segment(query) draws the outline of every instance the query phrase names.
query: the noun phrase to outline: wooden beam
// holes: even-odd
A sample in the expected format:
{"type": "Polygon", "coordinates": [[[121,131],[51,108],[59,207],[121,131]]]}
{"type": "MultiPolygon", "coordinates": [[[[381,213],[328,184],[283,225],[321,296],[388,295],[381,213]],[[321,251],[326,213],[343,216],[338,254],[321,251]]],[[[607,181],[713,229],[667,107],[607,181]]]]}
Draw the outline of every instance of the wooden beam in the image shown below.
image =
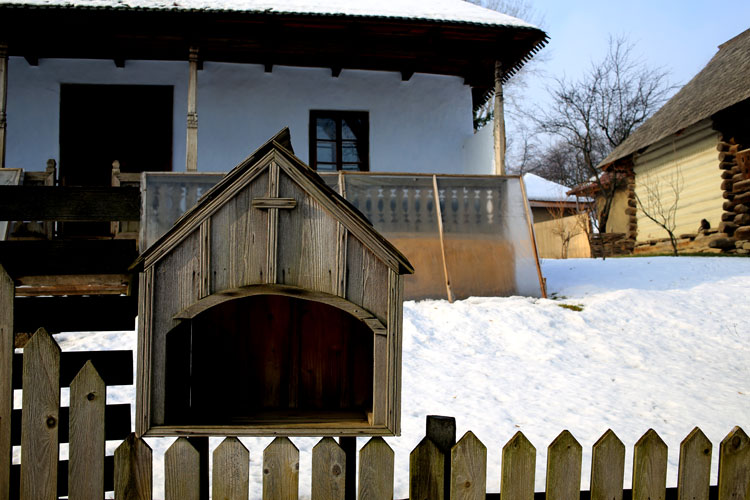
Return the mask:
{"type": "Polygon", "coordinates": [[[114,58],[114,63],[117,68],[124,68],[125,66],[125,59],[121,57],[118,57],[114,58]]]}
{"type": "Polygon", "coordinates": [[[4,43],[0,43],[0,168],[5,168],[6,136],[7,117],[6,113],[7,109],[7,94],[8,54],[8,46],[4,43]]]}
{"type": "Polygon", "coordinates": [[[334,66],[332,67],[331,68],[331,75],[333,78],[337,78],[340,76],[342,69],[342,67],[340,66],[334,66]]]}
{"type": "Polygon", "coordinates": [[[31,55],[28,54],[24,55],[24,58],[30,66],[34,66],[35,67],[39,65],[39,57],[35,55],[31,55]]]}
{"type": "Polygon", "coordinates": [[[252,200],[252,207],[258,209],[294,209],[297,203],[294,198],[284,198],[264,197],[262,198],[256,198],[252,200]]]}
{"type": "MultiPolygon", "coordinates": [[[[107,386],[118,385],[133,385],[133,351],[127,350],[117,350],[115,351],[66,351],[61,354],[60,367],[60,387],[68,387],[85,363],[90,360],[94,365],[107,386]]],[[[13,389],[22,389],[22,383],[23,353],[15,353],[13,357],[13,389]]]]}
{"type": "Polygon", "coordinates": [[[264,63],[264,72],[267,73],[272,73],[273,69],[273,63],[269,62],[265,62],[267,63],[264,63]]]}
{"type": "Polygon", "coordinates": [[[447,295],[447,299],[452,303],[454,300],[454,295],[452,291],[450,275],[447,264],[444,237],[444,232],[442,220],[442,213],[441,209],[436,174],[432,176],[433,183],[434,199],[436,210],[436,217],[438,224],[439,236],[441,251],[444,274],[447,295]]]}
{"type": "Polygon", "coordinates": [[[188,94],[187,117],[186,163],[186,171],[197,171],[198,125],[197,102],[197,85],[198,61],[199,49],[196,47],[190,47],[189,54],[189,71],[188,94]]]}
{"type": "Polygon", "coordinates": [[[135,277],[131,274],[97,274],[95,275],[59,275],[23,276],[15,277],[16,297],[25,297],[73,295],[115,295],[128,294],[135,277]]]}
{"type": "Polygon", "coordinates": [[[0,220],[65,221],[87,221],[140,220],[140,192],[138,188],[128,187],[65,187],[43,186],[0,186],[0,220]]]}
{"type": "Polygon", "coordinates": [[[409,81],[413,75],[415,71],[412,69],[407,69],[405,70],[401,70],[402,81],[409,81]]]}
{"type": "Polygon", "coordinates": [[[128,272],[128,268],[138,255],[135,240],[72,240],[68,241],[54,240],[13,240],[9,241],[0,241],[0,263],[12,278],[23,276],[69,274],[124,274],[128,272]]]}
{"type": "Polygon", "coordinates": [[[11,433],[11,417],[13,405],[13,395],[12,380],[14,347],[13,330],[14,313],[13,300],[13,282],[4,269],[0,265],[0,499],[9,499],[9,475],[11,463],[12,448],[11,433]]]}
{"type": "Polygon", "coordinates": [[[494,146],[495,174],[500,175],[505,175],[506,171],[505,165],[506,145],[505,131],[504,110],[504,101],[502,81],[503,72],[501,61],[496,61],[495,65],[494,102],[493,128],[494,146]]]}
{"type": "Polygon", "coordinates": [[[104,295],[99,296],[37,297],[16,297],[14,303],[15,312],[13,320],[13,330],[17,333],[34,333],[41,325],[51,332],[82,331],[131,331],[135,329],[135,318],[137,314],[137,297],[131,296],[104,295]]]}

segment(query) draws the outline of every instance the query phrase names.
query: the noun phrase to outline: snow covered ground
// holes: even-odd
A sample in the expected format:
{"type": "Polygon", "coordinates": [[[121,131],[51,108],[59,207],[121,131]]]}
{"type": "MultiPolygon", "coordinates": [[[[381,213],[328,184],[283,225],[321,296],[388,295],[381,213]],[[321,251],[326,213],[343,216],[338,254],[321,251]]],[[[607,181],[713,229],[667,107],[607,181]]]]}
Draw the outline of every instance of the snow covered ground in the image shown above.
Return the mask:
{"type": "MultiPolygon", "coordinates": [[[[501,448],[520,429],[537,448],[536,488],[543,491],[547,446],[562,429],[569,429],[584,447],[582,488],[588,488],[592,444],[610,427],[626,445],[626,487],[630,484],[633,445],[648,428],[654,428],[669,446],[668,486],[676,486],[679,442],[697,425],[714,444],[712,483],[716,482],[718,444],[735,424],[750,430],[750,258],[654,258],[549,260],[542,263],[551,299],[517,298],[474,298],[450,304],[445,301],[406,302],[404,315],[402,437],[387,439],[396,452],[396,498],[408,497],[408,456],[424,435],[425,414],[456,416],[459,437],[470,428],[488,448],[488,492],[499,492],[501,448]],[[579,305],[580,311],[562,308],[562,304],[579,305]]],[[[65,334],[56,337],[64,350],[135,348],[135,334],[65,334]]],[[[262,449],[271,439],[243,439],[251,452],[251,498],[260,498],[262,449]]],[[[311,449],[316,439],[292,439],[301,450],[300,497],[309,497],[311,449]]],[[[155,458],[155,499],[163,496],[163,453],[172,440],[151,440],[155,458]]],[[[111,389],[109,402],[134,401],[133,387],[111,389]]],[[[212,438],[212,448],[221,441],[212,438]]]]}

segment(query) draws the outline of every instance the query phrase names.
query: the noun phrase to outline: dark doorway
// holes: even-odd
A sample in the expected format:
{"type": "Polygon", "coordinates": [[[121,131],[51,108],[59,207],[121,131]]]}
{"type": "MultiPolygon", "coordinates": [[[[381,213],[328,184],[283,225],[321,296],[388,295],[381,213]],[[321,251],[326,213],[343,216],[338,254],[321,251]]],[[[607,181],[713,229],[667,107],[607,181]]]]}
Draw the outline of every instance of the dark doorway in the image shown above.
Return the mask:
{"type": "MultiPolygon", "coordinates": [[[[112,181],[112,164],[117,159],[122,173],[137,173],[145,171],[172,171],[172,134],[173,88],[169,86],[62,84],[61,89],[60,120],[60,165],[59,184],[65,186],[110,186],[112,181]]],[[[111,233],[109,223],[65,223],[57,226],[62,237],[108,237],[111,233]]]]}
{"type": "Polygon", "coordinates": [[[70,186],[108,186],[111,182],[112,161],[119,160],[121,172],[172,171],[172,133],[173,91],[172,86],[62,84],[61,89],[60,134],[60,184],[70,186]]]}

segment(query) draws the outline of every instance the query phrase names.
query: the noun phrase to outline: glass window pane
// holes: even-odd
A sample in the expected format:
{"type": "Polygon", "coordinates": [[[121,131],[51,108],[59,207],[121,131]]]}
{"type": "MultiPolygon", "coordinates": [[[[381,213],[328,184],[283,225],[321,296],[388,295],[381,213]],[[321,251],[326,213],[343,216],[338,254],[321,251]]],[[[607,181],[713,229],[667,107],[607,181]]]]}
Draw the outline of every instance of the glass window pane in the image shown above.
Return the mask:
{"type": "Polygon", "coordinates": [[[334,119],[328,118],[316,118],[316,138],[319,139],[332,140],[336,140],[336,123],[334,119]]]}
{"type": "Polygon", "coordinates": [[[316,170],[321,171],[336,171],[336,167],[335,164],[318,163],[316,166],[316,170]]]}
{"type": "Polygon", "coordinates": [[[317,142],[317,162],[319,163],[323,162],[336,163],[336,150],[335,143],[331,142],[317,142]]]}
{"type": "Polygon", "coordinates": [[[348,142],[344,141],[342,145],[342,161],[347,162],[356,162],[360,161],[358,150],[357,142],[348,142]]]}
{"type": "Polygon", "coordinates": [[[355,118],[344,118],[342,121],[342,138],[346,140],[353,140],[362,139],[362,120],[355,118]]]}
{"type": "Polygon", "coordinates": [[[360,169],[360,164],[356,163],[346,163],[342,164],[342,170],[353,171],[359,171],[360,169]]]}

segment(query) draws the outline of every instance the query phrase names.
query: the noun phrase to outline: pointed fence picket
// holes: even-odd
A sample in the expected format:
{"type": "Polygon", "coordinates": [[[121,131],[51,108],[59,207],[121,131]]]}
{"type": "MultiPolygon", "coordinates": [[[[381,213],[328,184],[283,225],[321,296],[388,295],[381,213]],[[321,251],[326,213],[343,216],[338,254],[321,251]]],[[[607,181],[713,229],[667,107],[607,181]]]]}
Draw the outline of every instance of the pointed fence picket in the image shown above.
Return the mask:
{"type": "MultiPolygon", "coordinates": [[[[133,433],[115,450],[114,465],[104,458],[106,385],[91,362],[85,364],[72,381],[69,425],[70,459],[65,476],[70,499],[103,497],[106,467],[114,471],[114,489],[117,500],[152,500],[153,482],[152,449],[133,433]]],[[[21,435],[21,499],[58,499],[58,459],[60,416],[60,349],[50,335],[40,328],[23,350],[23,425],[21,435]]],[[[467,432],[454,446],[441,448],[427,436],[410,454],[410,498],[414,500],[478,500],[486,498],[487,448],[472,432],[467,432]]],[[[394,452],[381,437],[371,438],[359,452],[359,471],[347,471],[347,453],[329,436],[312,448],[312,500],[345,500],[347,475],[358,473],[358,500],[393,500],[394,485],[394,452]]],[[[582,447],[570,432],[564,430],[547,449],[546,500],[578,500],[586,496],[580,492],[582,447]]],[[[634,446],[632,500],[665,500],[668,447],[654,430],[648,430],[634,446]]],[[[743,430],[736,426],[719,445],[718,500],[750,500],[750,440],[743,430]]],[[[697,427],[681,442],[676,500],[709,500],[712,444],[697,427]]],[[[299,451],[290,439],[278,436],[263,452],[263,499],[297,500],[299,490],[299,451]]],[[[590,500],[622,500],[626,447],[610,429],[592,447],[590,500]]],[[[505,500],[534,500],[536,447],[519,431],[503,447],[501,469],[501,497],[505,500]]],[[[236,437],[228,437],[213,451],[213,499],[249,499],[249,452],[236,437]]],[[[165,499],[200,499],[201,452],[186,438],[178,438],[165,453],[165,499]]],[[[9,496],[0,489],[0,500],[7,500],[9,496]]]]}

